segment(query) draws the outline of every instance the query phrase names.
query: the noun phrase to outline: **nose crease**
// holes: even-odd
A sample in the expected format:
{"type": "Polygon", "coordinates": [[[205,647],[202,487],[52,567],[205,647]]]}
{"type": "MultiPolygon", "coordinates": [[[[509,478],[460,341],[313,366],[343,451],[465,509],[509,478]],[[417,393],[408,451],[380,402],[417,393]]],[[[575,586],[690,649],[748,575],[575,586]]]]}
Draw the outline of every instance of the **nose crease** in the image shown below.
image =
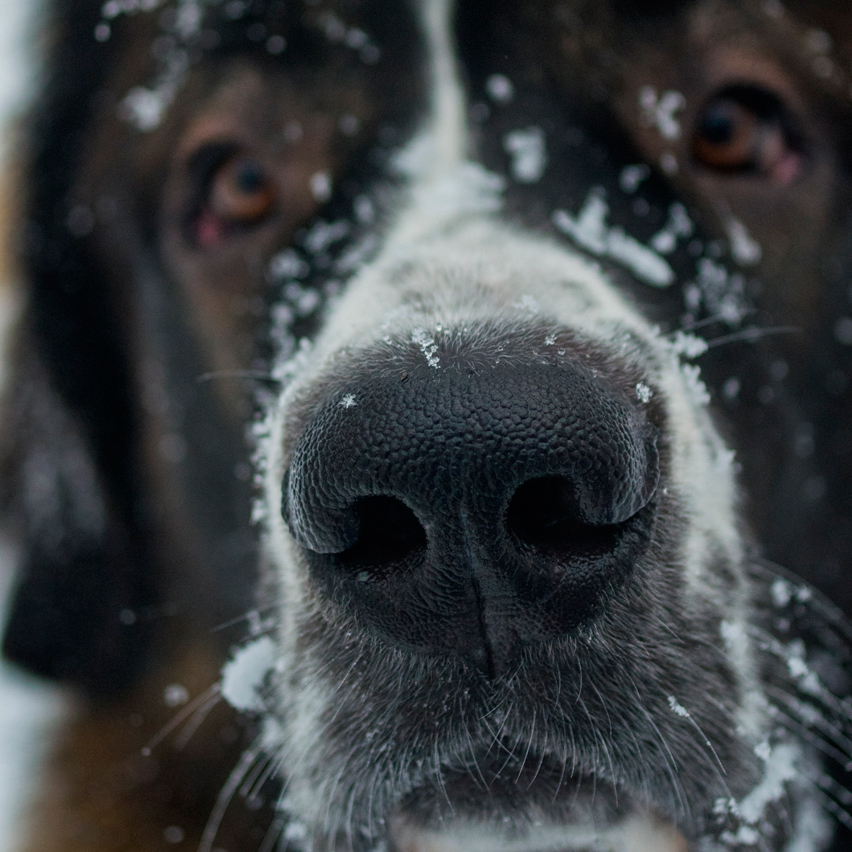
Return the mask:
{"type": "Polygon", "coordinates": [[[488,595],[483,592],[483,585],[488,581],[488,574],[483,571],[483,566],[488,566],[489,556],[484,545],[484,538],[471,518],[469,508],[463,502],[459,514],[463,537],[468,546],[467,551],[470,555],[470,581],[477,610],[478,622],[482,645],[481,666],[487,676],[493,678],[497,673],[496,660],[498,656],[494,646],[497,637],[489,621],[489,599],[495,599],[495,594],[488,595]]]}

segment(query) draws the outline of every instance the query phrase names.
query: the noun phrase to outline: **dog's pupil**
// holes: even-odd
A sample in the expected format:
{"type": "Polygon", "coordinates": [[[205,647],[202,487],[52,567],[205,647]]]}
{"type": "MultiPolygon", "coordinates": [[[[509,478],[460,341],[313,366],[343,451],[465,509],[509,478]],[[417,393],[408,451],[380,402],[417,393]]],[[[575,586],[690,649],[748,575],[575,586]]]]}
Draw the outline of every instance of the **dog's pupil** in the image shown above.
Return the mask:
{"type": "Polygon", "coordinates": [[[248,195],[254,194],[260,191],[264,185],[264,176],[261,168],[255,161],[247,160],[240,163],[237,170],[237,185],[240,191],[248,195]]]}
{"type": "Polygon", "coordinates": [[[708,142],[712,144],[721,145],[731,142],[734,136],[734,123],[730,105],[726,103],[721,103],[711,106],[702,120],[699,134],[708,142]]]}

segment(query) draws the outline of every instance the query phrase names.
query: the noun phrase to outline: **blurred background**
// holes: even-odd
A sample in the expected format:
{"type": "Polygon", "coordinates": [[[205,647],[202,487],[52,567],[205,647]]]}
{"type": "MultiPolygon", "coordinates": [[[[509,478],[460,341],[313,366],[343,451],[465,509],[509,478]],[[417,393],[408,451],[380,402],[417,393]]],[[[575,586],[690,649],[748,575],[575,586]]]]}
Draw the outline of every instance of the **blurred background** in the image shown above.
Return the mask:
{"type": "MultiPolygon", "coordinates": [[[[21,303],[17,277],[8,246],[9,225],[16,213],[15,161],[19,154],[16,130],[33,88],[40,49],[38,15],[40,3],[33,0],[0,0],[0,393],[6,376],[8,333],[21,303]]],[[[65,710],[59,691],[20,672],[0,660],[0,852],[15,852],[17,828],[23,818],[39,765],[50,742],[51,734],[57,720],[65,710]]],[[[5,622],[6,607],[15,561],[14,554],[9,542],[0,537],[0,625],[5,622]]]]}

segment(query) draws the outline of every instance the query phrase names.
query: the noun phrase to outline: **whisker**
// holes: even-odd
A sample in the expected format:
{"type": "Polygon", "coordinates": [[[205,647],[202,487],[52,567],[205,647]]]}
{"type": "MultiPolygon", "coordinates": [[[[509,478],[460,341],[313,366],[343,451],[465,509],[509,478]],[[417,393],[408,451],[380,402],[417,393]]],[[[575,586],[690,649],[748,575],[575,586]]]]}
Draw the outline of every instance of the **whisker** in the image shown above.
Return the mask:
{"type": "Polygon", "coordinates": [[[282,384],[281,379],[274,377],[270,372],[251,370],[224,370],[222,371],[214,371],[203,373],[196,377],[196,382],[201,383],[210,381],[214,379],[253,379],[278,384],[282,384]]]}
{"type": "Polygon", "coordinates": [[[252,766],[264,750],[263,739],[260,735],[245,751],[234,769],[229,776],[220,792],[206,825],[199,844],[198,852],[211,852],[216,837],[227,809],[240,785],[252,766]]]}
{"type": "Polygon", "coordinates": [[[250,622],[259,621],[258,630],[256,632],[250,628],[252,636],[258,635],[263,626],[262,620],[259,616],[263,613],[276,610],[278,606],[278,602],[274,602],[261,607],[255,607],[251,610],[243,614],[211,628],[210,632],[215,633],[229,628],[246,621],[250,622]]]}
{"type": "MultiPolygon", "coordinates": [[[[568,762],[567,757],[562,762],[562,767],[557,785],[553,796],[551,800],[551,804],[555,803],[561,790],[562,785],[564,781],[568,762]]],[[[574,759],[572,756],[572,765],[574,759]]]]}
{"type": "Polygon", "coordinates": [[[578,680],[577,693],[574,699],[574,703],[579,702],[581,698],[583,687],[583,673],[582,664],[579,656],[576,661],[577,666],[578,680]]]}
{"type": "Polygon", "coordinates": [[[727,795],[730,796],[730,790],[726,781],[727,771],[721,761],[716,750],[709,739],[705,734],[690,712],[687,716],[687,719],[696,730],[713,757],[720,773],[719,778],[723,785],[727,795]]]}
{"type": "Polygon", "coordinates": [[[530,734],[527,740],[527,748],[521,763],[515,783],[517,785],[520,781],[521,776],[526,765],[532,745],[535,732],[536,720],[536,711],[534,708],[530,734]]]}
{"type": "Polygon", "coordinates": [[[346,835],[349,846],[349,852],[354,852],[355,848],[355,827],[353,818],[356,804],[356,796],[359,791],[357,787],[353,785],[350,790],[346,814],[346,835]]]}
{"type": "MultiPolygon", "coordinates": [[[[365,824],[369,827],[369,832],[374,832],[374,800],[376,793],[376,784],[374,779],[374,782],[370,784],[367,802],[367,812],[365,824]]],[[[373,775],[375,776],[379,775],[378,769],[373,775]]]]}
{"type": "Polygon", "coordinates": [[[325,725],[325,729],[329,730],[345,707],[351,706],[350,700],[354,695],[359,686],[357,680],[348,686],[348,691],[345,695],[341,695],[341,690],[346,686],[350,675],[360,661],[362,655],[358,654],[355,660],[336,685],[332,694],[332,697],[338,700],[338,705],[334,713],[325,725]]]}
{"type": "Polygon", "coordinates": [[[736,332],[706,341],[708,350],[714,348],[736,342],[753,342],[767,337],[786,334],[795,334],[802,333],[802,329],[798,327],[788,326],[778,326],[780,327],[766,328],[753,327],[736,332]]]}
{"type": "MultiPolygon", "coordinates": [[[[611,751],[594,720],[588,708],[586,701],[581,698],[580,703],[581,708],[589,720],[590,724],[590,728],[609,767],[610,775],[612,782],[614,798],[616,807],[618,806],[618,791],[616,782],[617,774],[612,759],[611,751]]],[[[593,801],[596,795],[597,772],[594,772],[592,782],[593,785],[592,796],[593,801]]]]}
{"type": "Polygon", "coordinates": [[[493,736],[485,755],[487,758],[491,753],[493,747],[496,746],[500,749],[508,750],[511,757],[512,753],[504,743],[500,739],[506,727],[508,720],[514,709],[514,705],[510,704],[497,730],[493,731],[490,725],[486,722],[484,717],[482,720],[490,734],[493,736]]]}
{"type": "Polygon", "coordinates": [[[497,734],[499,738],[494,741],[498,748],[506,753],[506,758],[499,770],[495,773],[494,777],[495,779],[501,777],[503,772],[511,761],[516,758],[514,746],[509,744],[502,737],[502,731],[505,726],[505,720],[504,725],[497,734]]]}
{"type": "MultiPolygon", "coordinates": [[[[826,720],[826,711],[838,719],[849,719],[849,711],[847,705],[831,692],[818,680],[807,689],[808,701],[803,701],[795,696],[803,694],[798,688],[793,692],[788,689],[786,693],[780,690],[778,694],[787,696],[787,704],[802,709],[802,719],[815,717],[814,723],[830,728],[835,741],[842,744],[849,754],[852,755],[852,741],[842,733],[842,728],[832,724],[826,720]]],[[[762,647],[780,660],[786,667],[788,663],[786,647],[775,639],[762,631],[755,630],[749,632],[756,637],[762,647]]],[[[778,689],[777,684],[772,684],[778,689]]]]}
{"type": "Polygon", "coordinates": [[[437,736],[436,736],[433,743],[433,757],[435,764],[435,778],[441,793],[443,797],[450,809],[451,814],[455,815],[455,809],[446,789],[443,773],[441,767],[439,746],[437,736]]]}
{"type": "Polygon", "coordinates": [[[267,832],[261,844],[258,848],[257,852],[272,852],[286,825],[287,821],[287,817],[279,815],[273,819],[267,832]]]}
{"type": "MultiPolygon", "coordinates": [[[[618,802],[618,791],[616,781],[617,775],[615,771],[609,747],[607,746],[606,741],[600,734],[596,726],[593,726],[598,738],[600,739],[603,750],[609,764],[613,787],[614,798],[617,806],[618,802]]],[[[613,726],[607,702],[594,682],[592,682],[591,686],[597,696],[606,715],[610,738],[612,739],[613,735],[613,726]]],[[[583,704],[588,716],[588,711],[584,701],[583,704]]]]}
{"type": "Polygon", "coordinates": [[[605,713],[610,737],[613,738],[613,723],[609,712],[608,703],[595,683],[591,681],[591,687],[598,698],[601,706],[605,713]]]}
{"type": "Polygon", "coordinates": [[[847,763],[852,753],[836,746],[837,740],[841,735],[835,730],[815,730],[799,716],[795,714],[796,706],[790,707],[787,694],[769,685],[766,689],[767,696],[773,700],[772,708],[779,720],[785,727],[810,744],[823,754],[833,759],[843,766],[847,763]]]}
{"type": "Polygon", "coordinates": [[[282,767],[285,761],[281,756],[274,756],[268,761],[264,770],[259,776],[255,785],[246,797],[249,800],[256,800],[260,794],[263,787],[271,778],[275,776],[282,767]]]}
{"type": "Polygon", "coordinates": [[[325,811],[322,823],[327,829],[332,823],[332,808],[335,804],[337,797],[337,790],[342,787],[344,777],[347,773],[347,768],[344,763],[339,769],[333,781],[326,791],[324,791],[325,799],[325,811]]]}
{"type": "MultiPolygon", "coordinates": [[[[698,321],[682,325],[679,330],[686,332],[690,332],[696,330],[721,322],[726,322],[725,314],[717,313],[698,321]]],[[[749,316],[757,313],[753,307],[740,316],[749,316]]],[[[676,331],[663,336],[666,337],[673,337],[676,333],[676,331]]]]}
{"type": "Polygon", "coordinates": [[[545,741],[541,749],[540,757],[532,778],[527,786],[527,790],[530,790],[535,782],[538,778],[541,772],[549,744],[547,737],[547,729],[546,725],[544,729],[545,733],[545,741]]]}
{"type": "Polygon", "coordinates": [[[175,740],[175,748],[180,751],[187,745],[202,724],[221,699],[221,695],[217,693],[191,715],[186,725],[175,740]]]}
{"type": "Polygon", "coordinates": [[[221,688],[219,682],[217,681],[182,708],[172,718],[141,750],[143,756],[149,756],[154,749],[173,731],[196,712],[199,708],[206,704],[214,695],[218,697],[221,688]]]}
{"type": "Polygon", "coordinates": [[[811,785],[814,793],[823,808],[828,812],[847,828],[852,829],[852,817],[846,809],[834,799],[815,781],[807,779],[811,785]]]}
{"type": "Polygon", "coordinates": [[[672,783],[672,788],[682,812],[687,819],[691,819],[691,809],[683,791],[678,775],[677,764],[668,742],[657,725],[651,713],[647,709],[642,702],[638,688],[632,682],[636,705],[643,714],[649,724],[653,729],[663,748],[662,754],[665,764],[667,773],[672,783]]]}
{"type": "Polygon", "coordinates": [[[475,745],[473,738],[467,726],[463,725],[463,730],[468,743],[472,763],[475,770],[475,774],[469,773],[477,785],[481,782],[481,790],[489,791],[489,786],[480,767],[476,756],[475,745]]]}
{"type": "Polygon", "coordinates": [[[842,806],[848,810],[852,805],[852,791],[842,785],[833,778],[826,775],[821,775],[816,781],[819,787],[829,795],[842,806]]]}
{"type": "Polygon", "coordinates": [[[265,759],[258,760],[253,769],[247,773],[240,790],[240,795],[249,801],[253,798],[251,794],[256,785],[257,780],[264,772],[276,759],[275,753],[268,753],[265,759]]]}

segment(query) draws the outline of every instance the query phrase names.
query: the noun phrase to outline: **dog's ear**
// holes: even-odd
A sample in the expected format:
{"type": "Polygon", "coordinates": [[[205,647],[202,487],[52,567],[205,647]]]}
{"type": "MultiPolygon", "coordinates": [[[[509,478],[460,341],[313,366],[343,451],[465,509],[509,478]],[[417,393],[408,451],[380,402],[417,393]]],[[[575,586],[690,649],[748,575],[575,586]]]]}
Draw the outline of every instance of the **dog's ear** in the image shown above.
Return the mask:
{"type": "Polygon", "coordinates": [[[101,5],[84,0],[53,0],[46,8],[45,26],[51,35],[41,88],[25,125],[26,148],[18,238],[22,273],[27,281],[27,315],[21,325],[2,432],[0,488],[20,534],[21,561],[3,646],[4,654],[35,672],[75,683],[94,696],[116,693],[131,683],[143,662],[155,585],[144,541],[145,510],[138,481],[134,407],[119,300],[92,256],[90,241],[73,220],[74,188],[81,172],[87,133],[108,71],[119,47],[111,41],[95,46],[93,33],[101,15],[101,5]]]}
{"type": "Polygon", "coordinates": [[[122,489],[104,477],[104,465],[83,415],[72,408],[56,389],[49,372],[28,343],[18,347],[11,396],[7,401],[3,437],[3,497],[21,541],[21,560],[2,650],[10,659],[39,674],[68,681],[99,697],[115,694],[127,686],[141,666],[146,639],[145,609],[152,601],[150,572],[144,569],[144,548],[135,535],[122,489]]]}

